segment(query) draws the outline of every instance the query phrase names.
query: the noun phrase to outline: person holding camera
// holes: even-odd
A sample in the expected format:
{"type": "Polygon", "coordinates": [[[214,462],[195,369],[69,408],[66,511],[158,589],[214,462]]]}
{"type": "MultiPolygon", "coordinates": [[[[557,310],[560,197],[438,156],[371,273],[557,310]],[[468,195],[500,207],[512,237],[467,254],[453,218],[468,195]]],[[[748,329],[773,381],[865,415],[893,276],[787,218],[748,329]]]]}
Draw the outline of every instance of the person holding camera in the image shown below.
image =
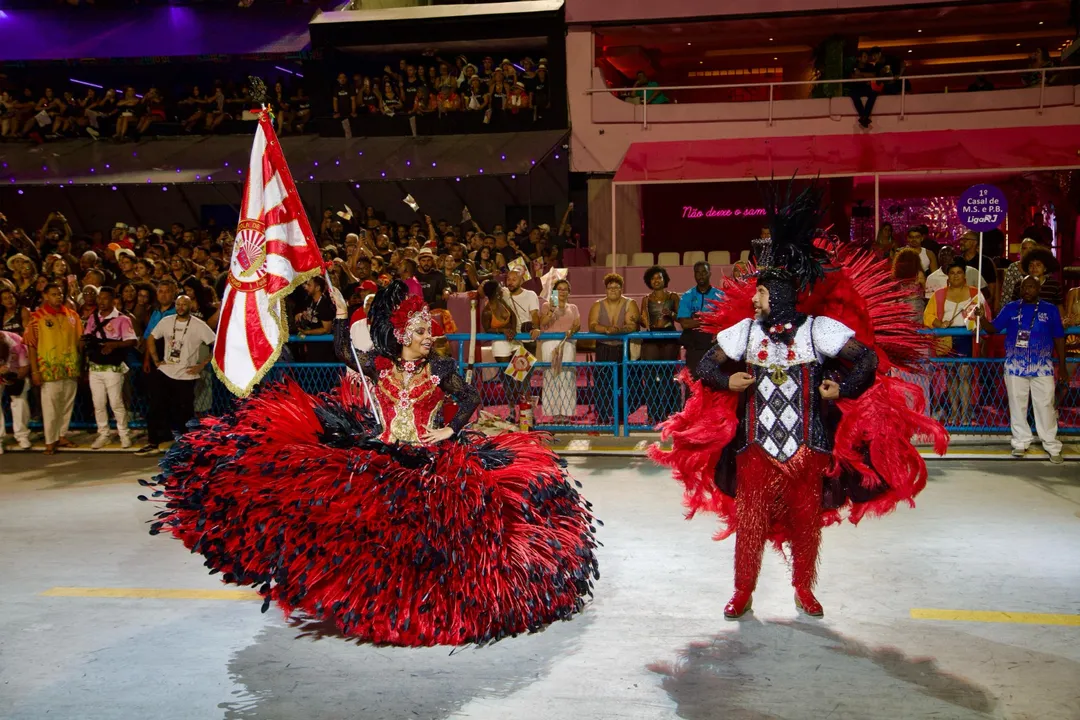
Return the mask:
{"type": "Polygon", "coordinates": [[[128,427],[128,416],[123,397],[123,390],[127,365],[124,360],[130,349],[137,345],[137,338],[131,318],[114,308],[115,291],[110,286],[99,287],[96,307],[87,319],[83,340],[89,367],[89,380],[98,432],[98,436],[91,446],[95,450],[103,448],[109,443],[111,434],[108,417],[108,405],[112,407],[122,448],[130,448],[132,443],[128,427]]]}
{"type": "MultiPolygon", "coordinates": [[[[3,391],[3,395],[9,397],[13,424],[13,434],[20,448],[27,450],[31,448],[29,427],[30,409],[28,399],[30,384],[29,380],[30,364],[27,350],[20,336],[11,332],[0,331],[0,385],[3,391]]],[[[3,454],[3,439],[5,432],[4,424],[0,421],[0,454],[3,454]]]]}

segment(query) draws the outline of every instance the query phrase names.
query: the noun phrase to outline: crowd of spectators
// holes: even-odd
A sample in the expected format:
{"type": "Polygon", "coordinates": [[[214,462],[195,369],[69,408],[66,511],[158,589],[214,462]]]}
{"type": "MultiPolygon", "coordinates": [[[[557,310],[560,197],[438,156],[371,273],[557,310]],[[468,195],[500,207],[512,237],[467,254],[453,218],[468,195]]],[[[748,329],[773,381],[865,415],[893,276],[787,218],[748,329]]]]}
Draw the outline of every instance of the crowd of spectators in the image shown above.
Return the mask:
{"type": "Polygon", "coordinates": [[[527,57],[497,61],[491,55],[473,63],[466,55],[458,55],[452,60],[443,59],[433,50],[418,58],[400,58],[394,66],[387,64],[379,72],[339,74],[331,94],[332,117],[342,122],[348,133],[364,134],[373,122],[389,123],[394,118],[408,117],[414,133],[418,131],[417,123],[425,119],[437,121],[449,131],[474,131],[486,126],[524,128],[547,117],[552,107],[553,92],[547,59],[527,57]]]}
{"type": "MultiPolygon", "coordinates": [[[[71,444],[66,437],[78,382],[87,384],[91,392],[98,429],[97,448],[107,445],[112,437],[108,409],[112,410],[121,447],[131,447],[132,392],[150,399],[145,419],[151,432],[148,444],[140,452],[151,453],[194,414],[210,410],[210,350],[233,244],[232,234],[213,225],[188,227],[176,222],[162,229],[119,222],[108,231],[76,236],[63,214],[52,212],[39,228],[8,227],[0,215],[0,303],[5,355],[26,356],[25,373],[5,378],[5,395],[10,396],[17,443],[28,446],[29,402],[45,421],[47,451],[71,444]],[[61,314],[72,332],[43,344],[38,336],[59,332],[61,314]]],[[[450,294],[478,290],[486,281],[505,281],[512,266],[526,268],[538,278],[561,263],[561,251],[579,241],[570,223],[571,205],[556,229],[522,220],[509,230],[498,224],[484,230],[465,208],[458,223],[422,215],[408,224],[391,222],[373,207],[356,214],[329,207],[314,225],[332,285],[344,294],[354,319],[362,316],[366,297],[395,277],[404,280],[433,307],[447,329],[454,327],[446,305],[450,294]]],[[[328,333],[335,311],[325,279],[317,276],[286,298],[290,333],[302,337],[328,333]]],[[[294,343],[289,349],[294,360],[335,362],[331,343],[294,343]]],[[[0,377],[9,371],[8,362],[0,360],[0,377]]]]}
{"type": "MultiPolygon", "coordinates": [[[[977,352],[976,330],[995,332],[995,327],[1005,330],[1020,312],[1021,287],[1028,282],[1035,291],[1034,301],[1044,307],[1032,322],[1052,315],[1059,327],[1080,324],[1080,290],[1065,296],[1056,274],[1060,268],[1050,244],[1053,235],[1038,212],[1032,225],[1023,231],[1019,255],[1014,259],[1004,256],[1004,236],[997,231],[983,234],[983,246],[1001,247],[1002,252],[979,256],[979,234],[969,231],[960,235],[956,246],[935,242],[924,224],[908,228],[902,245],[889,222],[882,225],[874,247],[878,256],[892,260],[893,276],[907,291],[913,319],[928,328],[948,328],[956,334],[937,338],[935,354],[965,357],[1010,356],[1017,352],[1015,335],[1001,343],[983,341],[977,352]]],[[[993,393],[989,373],[977,374],[973,363],[959,363],[945,366],[940,383],[932,385],[930,401],[936,415],[948,425],[963,426],[972,424],[975,397],[985,398],[993,393]]],[[[1031,394],[1041,425],[1054,404],[1053,394],[1031,394]]],[[[1048,356],[1039,363],[1039,373],[1051,367],[1049,358],[1055,351],[1064,369],[1064,346],[1056,350],[1048,341],[1039,348],[1048,356]]],[[[1010,411],[1027,415],[1028,399],[1010,391],[1010,411]]],[[[1060,449],[1046,429],[1044,446],[1051,457],[1060,456],[1060,449]]],[[[1018,420],[1014,424],[1014,448],[1030,445],[1031,437],[1017,434],[1018,420]]],[[[1069,376],[1062,369],[1058,381],[1067,383],[1069,376]]],[[[1005,379],[1010,388],[1018,383],[1007,374],[1005,379]]]]}
{"type": "Polygon", "coordinates": [[[272,108],[280,135],[317,132],[348,135],[457,133],[530,128],[550,117],[553,89],[546,58],[495,59],[489,56],[472,63],[464,54],[449,62],[432,53],[413,59],[400,59],[394,67],[386,65],[380,70],[352,75],[340,72],[327,93],[313,100],[310,80],[292,74],[267,81],[218,79],[177,90],[172,98],[161,85],[113,89],[83,84],[0,86],[0,140],[41,142],[63,138],[86,137],[122,142],[160,135],[250,132],[250,124],[264,102],[272,108]]]}
{"type": "MultiPolygon", "coordinates": [[[[158,87],[150,87],[141,95],[133,85],[120,90],[79,87],[57,93],[53,87],[45,87],[40,93],[28,86],[17,92],[0,89],[0,138],[8,141],[27,140],[39,143],[49,140],[86,136],[96,139],[111,139],[117,142],[131,141],[158,134],[164,125],[170,124],[172,133],[201,133],[248,132],[250,127],[236,122],[253,121],[258,117],[252,112],[262,104],[255,102],[249,84],[216,80],[206,90],[196,85],[180,98],[166,98],[158,87]]],[[[312,120],[312,102],[303,86],[288,86],[284,80],[278,80],[267,91],[267,100],[277,108],[278,131],[282,134],[306,132],[312,120]]]]}

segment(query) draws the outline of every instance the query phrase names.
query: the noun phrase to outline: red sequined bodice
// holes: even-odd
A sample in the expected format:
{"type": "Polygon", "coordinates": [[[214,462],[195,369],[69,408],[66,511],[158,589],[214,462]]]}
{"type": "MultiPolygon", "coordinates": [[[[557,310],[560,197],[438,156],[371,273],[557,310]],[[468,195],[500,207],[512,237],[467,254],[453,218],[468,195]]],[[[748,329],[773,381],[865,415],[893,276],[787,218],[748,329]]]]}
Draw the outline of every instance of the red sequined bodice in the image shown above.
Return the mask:
{"type": "Polygon", "coordinates": [[[431,372],[430,364],[424,363],[394,365],[390,360],[381,357],[376,360],[378,379],[376,386],[376,395],[382,412],[385,425],[380,437],[381,441],[414,444],[422,444],[421,438],[429,427],[434,427],[446,394],[440,387],[440,378],[431,372]]]}

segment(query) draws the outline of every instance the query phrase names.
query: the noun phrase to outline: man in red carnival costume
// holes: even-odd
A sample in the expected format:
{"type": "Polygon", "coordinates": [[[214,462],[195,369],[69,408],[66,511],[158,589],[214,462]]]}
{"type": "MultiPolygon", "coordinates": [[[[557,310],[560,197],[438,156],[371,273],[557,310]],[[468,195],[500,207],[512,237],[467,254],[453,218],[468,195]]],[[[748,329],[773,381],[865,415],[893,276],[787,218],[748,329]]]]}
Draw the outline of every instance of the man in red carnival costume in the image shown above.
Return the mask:
{"type": "Polygon", "coordinates": [[[900,501],[910,502],[925,485],[927,467],[909,440],[916,434],[932,436],[940,453],[948,441],[943,428],[922,413],[926,402],[919,387],[888,374],[892,366],[914,371],[927,340],[908,319],[903,290],[889,280],[889,265],[863,252],[841,249],[830,252],[814,239],[821,212],[821,193],[812,186],[781,209],[774,193],[765,203],[770,212],[771,246],[759,250],[757,278],[725,281],[725,297],[703,321],[703,326],[716,333],[716,342],[697,367],[698,381],[692,381],[686,408],[662,425],[663,439],[673,439],[672,451],[651,450],[652,458],[673,468],[675,477],[684,483],[690,515],[701,509],[718,513],[727,525],[717,540],[737,532],[735,554],[735,592],[723,613],[732,620],[750,611],[766,540],[790,545],[796,608],[813,617],[822,617],[823,608],[813,594],[822,526],[840,522],[844,511],[854,524],[865,514],[884,515],[900,501]]]}

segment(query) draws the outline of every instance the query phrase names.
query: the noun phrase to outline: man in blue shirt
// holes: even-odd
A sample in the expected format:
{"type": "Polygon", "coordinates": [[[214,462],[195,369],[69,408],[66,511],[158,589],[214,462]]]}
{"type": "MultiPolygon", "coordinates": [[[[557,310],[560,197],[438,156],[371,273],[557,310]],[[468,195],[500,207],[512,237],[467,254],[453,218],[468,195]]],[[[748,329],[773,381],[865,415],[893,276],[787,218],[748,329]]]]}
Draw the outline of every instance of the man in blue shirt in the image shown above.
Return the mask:
{"type": "MultiPolygon", "coordinates": [[[[176,314],[175,301],[178,291],[177,282],[171,277],[167,276],[158,282],[156,292],[157,305],[149,317],[143,336],[144,340],[150,338],[153,330],[160,321],[165,317],[176,314]]],[[[150,355],[146,353],[146,360],[150,355]]]]}
{"type": "Polygon", "coordinates": [[[722,291],[711,286],[711,267],[707,262],[699,261],[694,266],[695,286],[681,295],[678,312],[676,319],[682,329],[681,342],[686,351],[686,365],[693,376],[697,377],[697,366],[701,359],[713,344],[714,339],[712,335],[700,331],[700,313],[711,309],[710,301],[720,301],[723,297],[722,291]]]}
{"type": "Polygon", "coordinates": [[[1069,380],[1064,343],[1064,329],[1057,306],[1039,299],[1040,283],[1034,276],[1026,276],[1020,284],[1020,299],[1007,304],[992,323],[983,323],[988,332],[1005,334],[1005,379],[1010,408],[1013,456],[1023,457],[1033,438],[1027,419],[1028,404],[1030,395],[1037,433],[1053,464],[1062,464],[1062,444],[1057,438],[1057,417],[1054,402],[1054,373],[1053,354],[1057,353],[1061,381],[1067,385],[1069,380]]]}

